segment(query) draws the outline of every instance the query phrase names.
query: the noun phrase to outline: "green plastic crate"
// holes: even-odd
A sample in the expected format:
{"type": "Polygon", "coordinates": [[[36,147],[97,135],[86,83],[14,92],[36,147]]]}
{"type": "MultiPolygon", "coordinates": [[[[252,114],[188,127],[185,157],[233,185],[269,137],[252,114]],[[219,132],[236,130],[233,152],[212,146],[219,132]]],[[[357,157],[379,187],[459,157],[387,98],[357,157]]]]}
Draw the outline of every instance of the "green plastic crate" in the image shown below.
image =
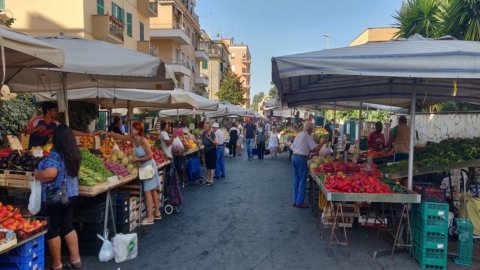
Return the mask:
{"type": "Polygon", "coordinates": [[[415,228],[412,229],[413,239],[414,243],[419,246],[423,249],[443,249],[448,250],[448,236],[447,234],[431,232],[423,232],[415,228]]]}
{"type": "Polygon", "coordinates": [[[448,221],[443,219],[444,218],[438,217],[434,218],[434,216],[430,216],[431,218],[425,220],[421,216],[417,215],[413,215],[411,219],[411,223],[412,228],[416,229],[423,233],[437,233],[448,234],[448,221]]]}
{"type": "Polygon", "coordinates": [[[440,270],[447,269],[447,257],[448,251],[445,249],[426,249],[414,244],[414,255],[415,259],[419,262],[420,267],[423,269],[438,269],[440,270]]]}
{"type": "Polygon", "coordinates": [[[423,219],[427,219],[431,218],[436,219],[443,218],[441,219],[447,220],[448,219],[449,209],[449,205],[444,203],[422,202],[424,203],[418,204],[414,204],[412,207],[412,212],[413,212],[420,215],[423,219]]]}
{"type": "Polygon", "coordinates": [[[472,266],[473,242],[473,225],[470,220],[460,219],[456,218],[456,223],[458,228],[459,238],[459,256],[453,260],[457,264],[467,266],[472,266]]]}

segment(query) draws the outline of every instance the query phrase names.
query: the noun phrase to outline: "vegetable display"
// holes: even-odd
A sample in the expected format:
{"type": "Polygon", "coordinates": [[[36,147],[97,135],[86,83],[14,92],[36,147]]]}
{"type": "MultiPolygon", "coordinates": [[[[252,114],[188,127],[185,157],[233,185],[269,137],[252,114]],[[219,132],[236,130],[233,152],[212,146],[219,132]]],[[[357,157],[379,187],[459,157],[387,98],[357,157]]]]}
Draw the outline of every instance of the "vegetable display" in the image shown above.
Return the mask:
{"type": "MultiPolygon", "coordinates": [[[[20,171],[33,171],[41,158],[35,157],[27,152],[22,155],[19,151],[13,151],[6,156],[0,159],[0,169],[4,169],[20,171]]],[[[9,150],[1,150],[6,154],[9,150]]]]}
{"type": "Polygon", "coordinates": [[[349,176],[346,176],[342,174],[330,175],[326,176],[325,181],[325,188],[331,192],[358,193],[367,193],[388,194],[392,194],[394,193],[387,184],[383,183],[378,178],[371,176],[367,176],[360,173],[349,176]]]}
{"type": "Polygon", "coordinates": [[[443,140],[439,143],[427,143],[426,147],[415,150],[415,162],[422,166],[447,166],[453,164],[459,163],[464,161],[480,159],[480,137],[469,139],[456,139],[452,138],[443,140]]]}
{"type": "Polygon", "coordinates": [[[98,182],[104,182],[109,177],[113,175],[105,168],[101,159],[91,153],[86,149],[80,149],[81,157],[81,163],[79,175],[79,181],[80,185],[90,186],[94,185],[98,182]]]}

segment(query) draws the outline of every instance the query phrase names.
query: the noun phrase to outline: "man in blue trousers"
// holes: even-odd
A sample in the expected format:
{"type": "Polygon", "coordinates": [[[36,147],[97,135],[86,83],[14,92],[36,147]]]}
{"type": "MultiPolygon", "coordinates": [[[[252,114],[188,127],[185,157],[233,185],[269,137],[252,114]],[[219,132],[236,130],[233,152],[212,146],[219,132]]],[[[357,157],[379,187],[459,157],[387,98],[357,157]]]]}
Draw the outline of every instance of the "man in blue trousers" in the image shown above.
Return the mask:
{"type": "Polygon", "coordinates": [[[293,206],[297,208],[308,208],[308,204],[304,203],[305,195],[305,190],[306,182],[308,175],[308,168],[307,163],[310,152],[320,149],[324,143],[324,139],[318,146],[315,142],[312,136],[313,128],[313,124],[310,122],[306,122],[303,131],[296,136],[291,148],[293,152],[292,160],[293,180],[293,206]]]}
{"type": "Polygon", "coordinates": [[[252,149],[254,144],[256,145],[256,132],[257,128],[256,125],[251,122],[250,118],[246,118],[246,124],[244,127],[244,137],[246,140],[246,146],[247,150],[248,158],[249,161],[253,160],[253,151],[252,149]]]}
{"type": "Polygon", "coordinates": [[[215,122],[217,123],[213,123],[212,127],[218,144],[217,147],[217,159],[216,161],[215,176],[213,176],[217,179],[221,177],[221,178],[225,178],[225,162],[224,158],[225,140],[225,135],[223,131],[219,129],[219,123],[215,122]]]}

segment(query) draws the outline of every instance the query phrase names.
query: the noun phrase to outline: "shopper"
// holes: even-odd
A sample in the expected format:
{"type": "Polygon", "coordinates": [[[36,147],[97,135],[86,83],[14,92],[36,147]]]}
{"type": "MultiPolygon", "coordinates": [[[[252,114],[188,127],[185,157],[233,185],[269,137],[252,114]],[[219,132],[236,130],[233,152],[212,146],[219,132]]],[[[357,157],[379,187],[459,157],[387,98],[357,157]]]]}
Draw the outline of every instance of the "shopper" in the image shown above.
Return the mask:
{"type": "Polygon", "coordinates": [[[212,130],[211,124],[209,121],[205,121],[204,126],[204,131],[202,134],[202,144],[204,148],[205,161],[207,170],[207,185],[209,186],[213,185],[213,172],[216,168],[216,158],[217,152],[216,150],[217,142],[215,134],[212,130]]]}
{"type": "MultiPolygon", "coordinates": [[[[58,120],[58,110],[57,103],[51,102],[43,102],[42,105],[42,111],[43,115],[34,117],[28,122],[25,130],[27,134],[30,134],[29,143],[28,149],[33,147],[46,145],[52,136],[56,127],[61,124],[58,120]]],[[[92,134],[82,132],[74,130],[71,130],[75,136],[92,136],[92,134]]]]}
{"type": "Polygon", "coordinates": [[[158,168],[156,163],[153,158],[151,147],[144,133],[144,125],[140,122],[134,122],[132,125],[132,130],[131,135],[122,135],[109,132],[101,131],[100,134],[105,134],[112,137],[125,140],[129,140],[134,147],[135,157],[131,160],[140,164],[140,168],[144,168],[152,165],[154,173],[153,177],[149,179],[143,180],[143,187],[146,203],[147,217],[142,221],[141,225],[150,225],[154,224],[154,220],[161,220],[162,218],[160,208],[161,193],[156,192],[160,186],[160,179],[158,173],[158,168]]]}
{"type": "Polygon", "coordinates": [[[244,134],[244,129],[242,125],[243,124],[239,122],[237,127],[238,131],[238,142],[237,144],[239,148],[238,155],[241,156],[244,149],[244,145],[243,144],[245,139],[244,134]]]}
{"type": "Polygon", "coordinates": [[[307,163],[310,152],[314,151],[318,151],[321,147],[325,143],[323,138],[319,145],[316,144],[312,136],[313,128],[313,124],[310,122],[306,122],[303,130],[295,138],[291,148],[293,152],[292,160],[293,180],[293,206],[299,208],[308,208],[308,205],[304,203],[305,195],[305,188],[306,182],[308,175],[308,168],[307,163]]]}
{"type": "Polygon", "coordinates": [[[379,121],[375,123],[375,131],[370,134],[368,138],[368,142],[367,142],[369,150],[380,151],[386,150],[385,149],[385,137],[383,133],[382,134],[383,128],[383,124],[379,121]]]}
{"type": "Polygon", "coordinates": [[[272,159],[276,159],[277,157],[277,153],[279,145],[279,136],[276,127],[272,126],[271,131],[269,135],[268,146],[269,151],[270,149],[270,154],[272,155],[272,159]]]}
{"type": "Polygon", "coordinates": [[[51,269],[73,268],[78,269],[82,267],[79,251],[77,234],[73,227],[72,223],[74,207],[78,196],[78,177],[81,157],[75,138],[71,129],[65,125],[59,125],[55,130],[53,134],[53,149],[47,157],[39,163],[38,169],[35,173],[35,179],[42,182],[42,200],[44,203],[44,214],[49,217],[48,230],[46,236],[47,243],[52,260],[51,269]],[[66,194],[68,198],[68,203],[64,204],[47,204],[47,192],[56,190],[64,186],[66,189],[66,194]],[[61,260],[61,237],[63,237],[68,248],[70,256],[68,263],[64,266],[61,260]]]}
{"type": "Polygon", "coordinates": [[[260,122],[258,125],[258,127],[256,133],[256,142],[258,154],[259,161],[264,159],[265,149],[265,145],[267,137],[267,132],[264,127],[264,125],[260,122]]]}
{"type": "Polygon", "coordinates": [[[167,131],[167,124],[165,121],[161,121],[163,122],[160,122],[160,139],[162,147],[163,152],[167,155],[167,158],[171,161],[173,160],[172,149],[172,140],[169,135],[167,131]]]}
{"type": "Polygon", "coordinates": [[[234,123],[233,121],[232,126],[229,131],[229,156],[232,157],[236,157],[237,144],[239,137],[239,131],[237,127],[235,121],[234,123]]]}
{"type": "Polygon", "coordinates": [[[113,132],[118,134],[122,134],[123,135],[125,133],[121,130],[123,129],[123,125],[121,120],[119,116],[115,117],[113,123],[109,126],[108,130],[109,132],[113,132]]]}
{"type": "Polygon", "coordinates": [[[217,149],[216,160],[215,175],[215,179],[224,178],[225,178],[225,162],[224,158],[225,154],[224,155],[225,148],[224,143],[225,145],[225,136],[224,132],[220,129],[219,128],[219,124],[217,123],[213,123],[212,127],[215,134],[215,137],[217,141],[217,149]]]}
{"type": "Polygon", "coordinates": [[[253,158],[253,151],[252,153],[253,144],[256,143],[256,133],[257,127],[251,122],[250,118],[247,118],[246,121],[247,123],[244,128],[244,137],[246,140],[246,144],[248,159],[250,162],[253,158]]]}

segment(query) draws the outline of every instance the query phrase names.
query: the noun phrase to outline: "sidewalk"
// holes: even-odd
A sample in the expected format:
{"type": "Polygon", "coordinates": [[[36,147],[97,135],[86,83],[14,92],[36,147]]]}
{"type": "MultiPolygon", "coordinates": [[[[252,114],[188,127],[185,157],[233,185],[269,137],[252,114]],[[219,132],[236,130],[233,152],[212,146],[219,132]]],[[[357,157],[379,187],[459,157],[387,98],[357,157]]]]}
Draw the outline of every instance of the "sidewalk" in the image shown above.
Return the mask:
{"type": "MultiPolygon", "coordinates": [[[[120,264],[114,262],[102,263],[98,262],[98,257],[84,257],[84,269],[248,269],[270,270],[289,269],[321,269],[325,270],[362,269],[420,269],[405,252],[397,252],[393,257],[387,256],[380,257],[375,260],[372,256],[375,233],[367,230],[349,230],[350,245],[350,257],[346,257],[342,247],[333,248],[333,257],[328,257],[325,249],[328,245],[326,240],[321,240],[319,227],[310,210],[293,208],[291,204],[291,169],[287,154],[283,153],[277,161],[271,159],[247,161],[245,155],[234,159],[226,159],[227,178],[218,180],[212,187],[202,186],[187,187],[184,191],[184,203],[180,214],[167,217],[153,226],[142,227],[138,230],[139,244],[139,254],[137,259],[120,264]]],[[[388,242],[380,240],[384,246],[388,247],[388,242]]]]}

